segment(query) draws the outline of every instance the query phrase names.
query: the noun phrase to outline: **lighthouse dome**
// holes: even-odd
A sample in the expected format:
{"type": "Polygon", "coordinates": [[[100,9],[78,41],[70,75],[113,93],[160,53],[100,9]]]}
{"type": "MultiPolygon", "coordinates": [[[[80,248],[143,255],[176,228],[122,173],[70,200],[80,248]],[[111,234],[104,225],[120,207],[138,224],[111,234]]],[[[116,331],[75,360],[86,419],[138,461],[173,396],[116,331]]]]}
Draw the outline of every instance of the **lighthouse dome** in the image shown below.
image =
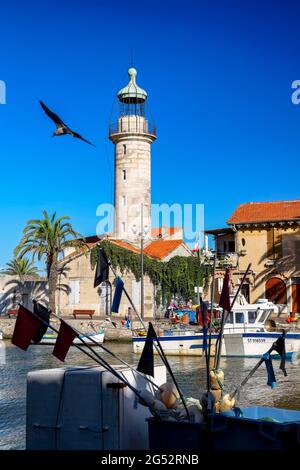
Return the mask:
{"type": "Polygon", "coordinates": [[[128,85],[120,90],[117,95],[121,103],[141,103],[145,102],[147,98],[147,94],[145,90],[141,88],[137,85],[136,80],[137,70],[131,66],[128,70],[128,74],[130,79],[128,85]]]}

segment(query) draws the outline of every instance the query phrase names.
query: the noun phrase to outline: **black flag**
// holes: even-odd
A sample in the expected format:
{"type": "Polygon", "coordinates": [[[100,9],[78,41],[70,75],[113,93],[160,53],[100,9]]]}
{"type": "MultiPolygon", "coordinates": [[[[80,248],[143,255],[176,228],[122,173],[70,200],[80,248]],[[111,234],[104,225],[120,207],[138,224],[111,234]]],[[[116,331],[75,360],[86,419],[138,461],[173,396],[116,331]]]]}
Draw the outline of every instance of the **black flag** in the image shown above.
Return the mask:
{"type": "Polygon", "coordinates": [[[46,323],[41,323],[41,325],[39,329],[35,335],[34,336],[32,340],[35,344],[38,344],[42,339],[47,330],[50,320],[50,315],[51,311],[43,305],[34,300],[33,302],[34,308],[34,314],[41,320],[46,323]]]}
{"type": "Polygon", "coordinates": [[[102,248],[100,248],[98,256],[97,264],[95,272],[94,287],[95,288],[96,287],[103,282],[107,280],[108,280],[109,272],[109,266],[107,258],[102,248]]]}
{"type": "Polygon", "coordinates": [[[137,369],[138,371],[150,376],[154,377],[154,363],[153,346],[153,342],[156,338],[156,334],[153,327],[151,323],[149,323],[149,326],[147,335],[144,347],[138,364],[137,369]]]}
{"type": "Polygon", "coordinates": [[[285,332],[284,330],[282,334],[273,344],[273,348],[281,357],[280,367],[279,367],[283,372],[284,376],[287,376],[287,373],[285,367],[286,356],[285,343],[285,332]]]}

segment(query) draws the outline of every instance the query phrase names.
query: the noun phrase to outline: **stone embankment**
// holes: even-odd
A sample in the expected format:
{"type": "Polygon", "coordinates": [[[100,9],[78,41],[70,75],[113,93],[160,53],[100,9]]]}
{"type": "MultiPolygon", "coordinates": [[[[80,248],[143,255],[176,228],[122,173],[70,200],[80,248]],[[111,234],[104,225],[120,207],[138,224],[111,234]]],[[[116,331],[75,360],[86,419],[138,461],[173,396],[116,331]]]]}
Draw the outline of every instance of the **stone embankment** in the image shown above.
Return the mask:
{"type": "MultiPolygon", "coordinates": [[[[83,334],[99,332],[99,330],[105,330],[105,341],[129,342],[131,341],[132,331],[128,329],[122,324],[120,319],[113,319],[113,323],[117,324],[115,328],[111,322],[100,319],[91,320],[68,318],[63,317],[66,321],[83,334]]],[[[2,331],[5,339],[10,339],[12,336],[16,319],[14,318],[0,318],[0,331],[2,331]]],[[[134,321],[132,327],[134,329],[139,329],[143,327],[139,321],[134,321]]],[[[51,320],[51,324],[57,329],[59,329],[60,321],[55,319],[56,320],[51,320]]],[[[149,321],[145,320],[147,326],[149,321]]]]}

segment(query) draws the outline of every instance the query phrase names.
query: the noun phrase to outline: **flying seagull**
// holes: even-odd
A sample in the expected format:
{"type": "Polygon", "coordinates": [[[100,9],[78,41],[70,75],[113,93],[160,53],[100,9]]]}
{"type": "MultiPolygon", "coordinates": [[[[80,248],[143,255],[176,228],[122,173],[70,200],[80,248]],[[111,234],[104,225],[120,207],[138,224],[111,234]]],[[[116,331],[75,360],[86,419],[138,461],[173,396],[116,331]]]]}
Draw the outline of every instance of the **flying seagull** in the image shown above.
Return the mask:
{"type": "Polygon", "coordinates": [[[41,106],[49,118],[55,123],[56,127],[56,129],[52,136],[52,137],[57,136],[59,136],[69,134],[76,138],[78,138],[91,145],[95,147],[96,146],[84,138],[79,134],[73,131],[62,121],[58,115],[53,112],[41,101],[40,102],[41,106]]]}

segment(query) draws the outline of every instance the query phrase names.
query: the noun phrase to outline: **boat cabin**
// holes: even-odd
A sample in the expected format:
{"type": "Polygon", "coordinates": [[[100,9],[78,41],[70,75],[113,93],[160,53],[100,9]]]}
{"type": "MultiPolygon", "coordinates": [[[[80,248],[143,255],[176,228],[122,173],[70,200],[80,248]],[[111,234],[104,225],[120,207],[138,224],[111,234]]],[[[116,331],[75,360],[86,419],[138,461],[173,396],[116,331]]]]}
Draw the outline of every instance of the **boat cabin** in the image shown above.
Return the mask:
{"type": "Polygon", "coordinates": [[[233,311],[229,314],[224,327],[226,333],[254,332],[261,331],[265,331],[265,322],[270,316],[273,311],[272,309],[263,309],[259,308],[251,309],[250,304],[248,309],[237,309],[233,311]]]}

